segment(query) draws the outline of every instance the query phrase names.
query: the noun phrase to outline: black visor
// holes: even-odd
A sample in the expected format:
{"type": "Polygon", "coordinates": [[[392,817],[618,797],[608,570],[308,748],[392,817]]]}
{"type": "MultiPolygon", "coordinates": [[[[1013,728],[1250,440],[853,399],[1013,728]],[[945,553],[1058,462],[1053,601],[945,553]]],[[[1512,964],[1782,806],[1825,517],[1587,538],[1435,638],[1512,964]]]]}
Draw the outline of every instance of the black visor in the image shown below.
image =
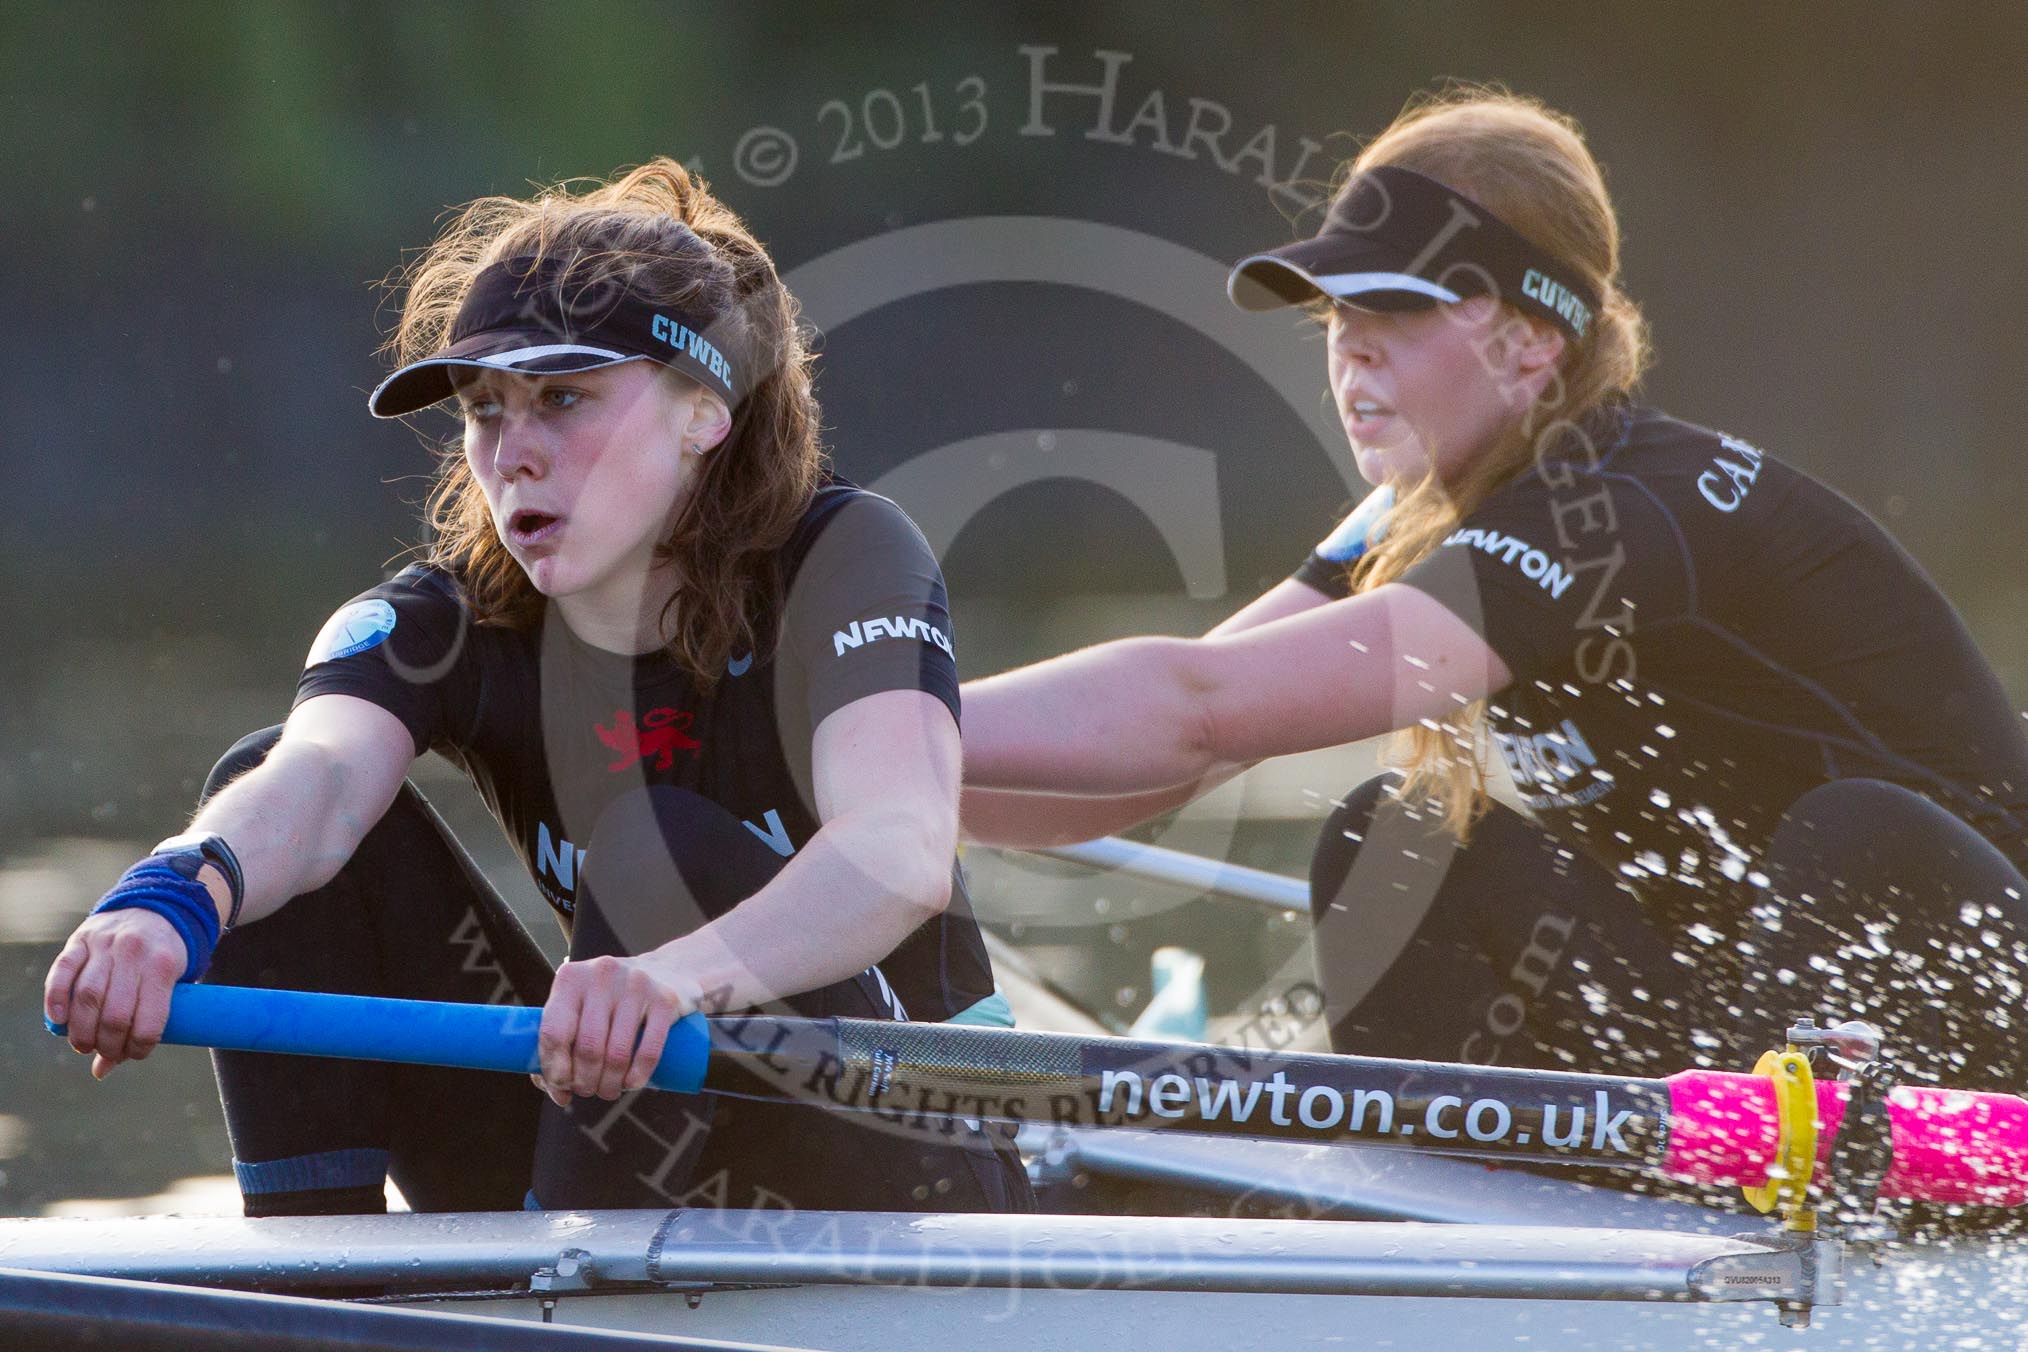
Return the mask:
{"type": "Polygon", "coordinates": [[[1374,309],[1402,309],[1490,294],[1555,325],[1576,341],[1586,336],[1600,303],[1596,294],[1571,268],[1548,255],[1482,207],[1423,174],[1384,165],[1355,176],[1334,199],[1315,237],[1243,258],[1228,277],[1228,294],[1243,309],[1262,311],[1325,297],[1374,309]]]}
{"type": "Polygon", "coordinates": [[[636,360],[650,360],[692,378],[733,404],[737,402],[736,376],[721,349],[706,337],[707,324],[643,300],[618,279],[591,285],[575,282],[559,260],[516,256],[487,267],[473,283],[452,326],[449,344],[438,354],[402,367],[384,380],[371,394],[368,407],[375,417],[394,418],[426,408],[453,395],[456,368],[485,368],[524,374],[573,373],[636,360]]]}

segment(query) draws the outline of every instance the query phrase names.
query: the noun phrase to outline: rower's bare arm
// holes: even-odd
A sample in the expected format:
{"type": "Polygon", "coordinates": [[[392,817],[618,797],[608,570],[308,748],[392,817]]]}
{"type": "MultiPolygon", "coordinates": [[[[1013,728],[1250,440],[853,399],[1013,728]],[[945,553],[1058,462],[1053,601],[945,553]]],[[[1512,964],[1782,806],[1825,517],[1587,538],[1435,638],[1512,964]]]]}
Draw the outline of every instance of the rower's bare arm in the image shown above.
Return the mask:
{"type": "Polygon", "coordinates": [[[277,743],[262,763],[214,795],[193,819],[190,830],[222,835],[240,859],[246,880],[240,919],[242,925],[271,914],[290,898],[329,883],[389,807],[415,757],[411,737],[398,718],[376,704],[351,696],[327,693],[305,701],[292,712],[277,743]]]}
{"type": "Polygon", "coordinates": [[[1445,715],[1508,684],[1510,673],[1482,639],[1440,603],[1413,588],[1392,584],[1244,630],[1200,639],[1138,638],[1108,643],[967,686],[967,775],[982,786],[1093,794],[1137,793],[1188,786],[1226,767],[1368,738],[1445,715]]]}
{"type": "Polygon", "coordinates": [[[1114,834],[1202,796],[1246,769],[1246,765],[1232,765],[1199,781],[1144,794],[1094,795],[967,787],[962,795],[962,834],[970,843],[1013,849],[1037,849],[1076,843],[1114,834]]]}
{"type": "Polygon", "coordinates": [[[609,1098],[644,1085],[663,1052],[671,1022],[694,1009],[716,1012],[758,1005],[855,976],[881,959],[949,903],[956,838],[960,747],[956,724],[940,699],[917,690],[891,690],[860,698],[823,718],[812,739],[813,789],[821,827],[764,887],[715,920],[645,955],[564,963],[545,1006],[537,1044],[543,1068],[536,1081],[564,1105],[572,1094],[609,1098]]]}
{"type": "Polygon", "coordinates": [[[1285,579],[1207,632],[1206,637],[1219,637],[1255,629],[1269,623],[1311,610],[1330,603],[1333,598],[1294,578],[1285,579]]]}
{"type": "MultiPolygon", "coordinates": [[[[1250,767],[1250,762],[1222,766],[1199,780],[1145,794],[1089,795],[988,788],[967,783],[962,799],[962,825],[965,838],[976,843],[1014,848],[1032,848],[1073,843],[1115,833],[1201,797],[1250,767]]],[[[1328,603],[1331,598],[1302,582],[1288,578],[1207,632],[1206,638],[1246,631],[1328,603]]]]}
{"type": "Polygon", "coordinates": [[[815,802],[823,826],[767,886],[721,918],[671,944],[709,990],[738,1008],[845,979],[876,963],[949,903],[957,830],[960,744],[956,725],[944,703],[921,691],[886,691],[856,701],[826,717],[815,732],[812,753],[815,802]]]}
{"type": "MultiPolygon", "coordinates": [[[[223,836],[241,863],[245,887],[238,923],[245,924],[271,914],[289,898],[329,881],[390,804],[413,757],[412,740],[397,718],[372,704],[348,696],[326,695],[299,705],[266,760],[212,797],[194,819],[191,830],[223,836]]],[[[93,1073],[101,1078],[122,1061],[146,1057],[157,1043],[168,1014],[170,991],[192,960],[183,938],[169,920],[149,909],[133,908],[90,914],[69,937],[45,979],[45,1016],[67,1028],[75,1049],[94,1054],[93,1073]]],[[[230,914],[229,886],[214,866],[207,865],[198,872],[222,923],[230,914]]]]}

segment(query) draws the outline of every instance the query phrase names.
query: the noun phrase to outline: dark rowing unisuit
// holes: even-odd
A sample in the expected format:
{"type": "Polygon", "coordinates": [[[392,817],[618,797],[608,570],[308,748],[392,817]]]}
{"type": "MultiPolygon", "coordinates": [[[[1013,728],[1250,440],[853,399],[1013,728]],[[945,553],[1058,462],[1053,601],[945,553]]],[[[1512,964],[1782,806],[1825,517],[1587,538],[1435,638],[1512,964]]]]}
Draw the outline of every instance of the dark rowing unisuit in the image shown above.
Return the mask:
{"type": "MultiPolygon", "coordinates": [[[[1542,821],[1605,866],[1635,882],[1662,876],[1717,885],[1745,877],[1786,809],[1811,788],[1839,779],[1870,778],[1904,786],[1968,822],[2020,868],[2028,868],[2028,734],[1958,614],[1921,568],[1872,518],[1831,488],[1748,444],[1641,407],[1611,406],[1471,513],[1440,547],[1399,579],[1443,601],[1502,658],[1515,680],[1489,702],[1488,727],[1523,801],[1542,821]]],[[[1346,595],[1344,572],[1313,557],[1295,576],[1328,595],[1346,595]]]]}
{"type": "MultiPolygon", "coordinates": [[[[788,858],[819,830],[811,788],[811,735],[825,716],[866,695],[897,688],[928,691],[958,714],[958,688],[945,589],[934,556],[912,523],[891,502],[838,480],[819,492],[784,551],[787,596],[774,649],[735,655],[715,689],[706,694],[666,653],[630,658],[592,648],[555,620],[529,632],[473,623],[452,576],[418,564],[342,607],[332,625],[381,603],[391,608],[392,627],[370,646],[348,654],[323,638],[299,684],[295,702],[334,692],[363,698],[394,712],[412,734],[418,755],[434,748],[469,773],[543,895],[569,926],[592,827],[616,797],[646,784],[690,790],[726,810],[775,855],[788,858]]],[[[989,961],[956,864],[951,905],[879,965],[909,1018],[938,1022],[966,1012],[1000,1022],[989,961]]]]}
{"type": "MultiPolygon", "coordinates": [[[[1657,1073],[1687,1064],[1747,1064],[1799,1013],[1867,1016],[1886,1025],[1903,1074],[2011,1090],[2028,1067],[2015,1039],[1988,1017],[2028,971],[2028,733],[1959,616],[1923,570],[1874,520],[1833,490],[1755,447],[1646,409],[1616,403],[1600,410],[1477,508],[1398,581],[1432,595],[1476,630],[1514,676],[1488,703],[1487,726],[1532,820],[1495,801],[1461,847],[1419,805],[1394,801],[1388,778],[1355,787],[1326,823],[1311,870],[1319,965],[1336,1049],[1344,1052],[1657,1073]]],[[[1343,570],[1313,558],[1296,577],[1330,596],[1345,594],[1343,570]]]]}

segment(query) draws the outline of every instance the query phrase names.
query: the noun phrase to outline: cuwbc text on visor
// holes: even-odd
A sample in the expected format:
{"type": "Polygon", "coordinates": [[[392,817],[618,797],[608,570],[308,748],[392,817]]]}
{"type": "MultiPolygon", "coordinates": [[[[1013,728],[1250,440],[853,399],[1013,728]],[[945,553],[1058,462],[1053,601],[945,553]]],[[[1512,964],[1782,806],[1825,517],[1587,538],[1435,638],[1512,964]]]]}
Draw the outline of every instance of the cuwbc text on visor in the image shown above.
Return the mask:
{"type": "Polygon", "coordinates": [[[731,376],[729,364],[716,347],[701,335],[681,322],[657,313],[651,321],[651,334],[656,340],[666,342],[673,348],[684,353],[705,367],[716,378],[730,388],[731,376]]]}

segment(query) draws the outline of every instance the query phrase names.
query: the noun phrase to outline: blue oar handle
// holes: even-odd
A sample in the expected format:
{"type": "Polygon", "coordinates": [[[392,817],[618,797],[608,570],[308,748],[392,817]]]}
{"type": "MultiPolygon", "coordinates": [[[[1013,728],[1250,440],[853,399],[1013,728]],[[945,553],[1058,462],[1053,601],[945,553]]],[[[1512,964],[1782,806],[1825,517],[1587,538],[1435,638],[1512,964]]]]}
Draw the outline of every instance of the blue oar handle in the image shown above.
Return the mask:
{"type": "MultiPolygon", "coordinates": [[[[180,984],[175,988],[162,1042],[229,1050],[284,1053],[532,1074],[539,1068],[537,1040],[542,1010],[530,1007],[455,1004],[269,989],[180,984]]],[[[649,1086],[687,1094],[700,1092],[709,1055],[710,1033],[703,1014],[691,1014],[675,1024],[649,1086]]],[[[63,1026],[48,1025],[53,1033],[63,1035],[63,1026]]]]}

